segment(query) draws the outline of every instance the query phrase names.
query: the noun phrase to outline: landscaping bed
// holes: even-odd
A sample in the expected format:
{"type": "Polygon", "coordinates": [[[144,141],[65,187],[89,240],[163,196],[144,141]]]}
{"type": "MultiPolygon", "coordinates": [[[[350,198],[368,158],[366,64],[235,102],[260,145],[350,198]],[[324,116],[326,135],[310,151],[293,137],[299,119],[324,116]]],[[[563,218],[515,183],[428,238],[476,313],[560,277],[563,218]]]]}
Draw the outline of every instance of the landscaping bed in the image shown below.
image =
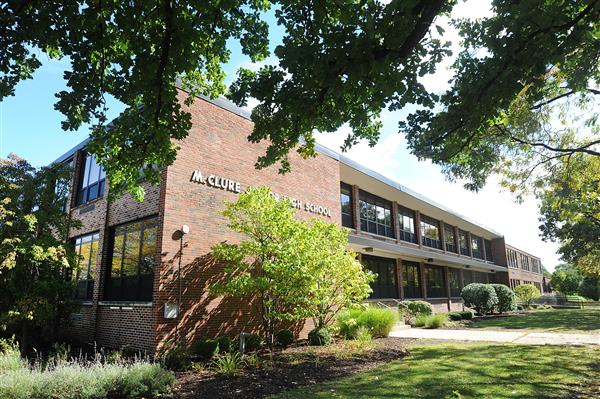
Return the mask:
{"type": "Polygon", "coordinates": [[[407,340],[392,338],[375,339],[370,345],[360,346],[353,345],[350,341],[339,341],[327,347],[314,347],[301,345],[276,352],[271,356],[264,352],[259,358],[258,367],[246,368],[240,375],[230,376],[219,374],[209,369],[201,369],[177,374],[178,382],[170,394],[170,399],[197,398],[259,398],[283,392],[298,387],[312,385],[369,370],[407,356],[408,352],[405,348],[407,340]]]}

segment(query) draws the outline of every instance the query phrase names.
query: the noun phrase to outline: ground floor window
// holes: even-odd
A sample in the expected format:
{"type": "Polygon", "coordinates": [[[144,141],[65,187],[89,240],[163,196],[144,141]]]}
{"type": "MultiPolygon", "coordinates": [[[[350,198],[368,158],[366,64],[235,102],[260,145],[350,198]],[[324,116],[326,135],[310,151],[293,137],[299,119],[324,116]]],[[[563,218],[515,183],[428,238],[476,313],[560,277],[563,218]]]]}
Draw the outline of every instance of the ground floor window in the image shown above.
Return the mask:
{"type": "Polygon", "coordinates": [[[425,276],[427,292],[427,298],[439,298],[447,296],[446,290],[446,286],[444,276],[444,272],[442,268],[437,266],[427,265],[425,268],[425,276]]]}
{"type": "Polygon", "coordinates": [[[474,282],[478,283],[482,283],[484,284],[488,283],[488,277],[487,273],[483,272],[474,272],[474,282]]]}
{"type": "Polygon", "coordinates": [[[377,274],[377,277],[373,283],[370,284],[373,291],[370,298],[398,298],[398,293],[395,276],[396,260],[394,259],[384,258],[375,256],[363,255],[362,258],[363,265],[368,269],[377,274]]]}
{"type": "Polygon", "coordinates": [[[75,238],[75,251],[78,256],[76,274],[76,279],[78,284],[76,296],[77,299],[86,300],[91,300],[93,295],[95,275],[96,261],[98,252],[99,234],[95,233],[75,238]]]}
{"type": "Polygon", "coordinates": [[[402,261],[403,286],[403,290],[404,298],[422,298],[421,289],[419,267],[418,263],[406,261],[402,261]]]}
{"type": "Polygon", "coordinates": [[[461,294],[460,273],[460,269],[450,268],[448,270],[448,276],[450,289],[450,293],[451,297],[459,297],[461,294]]]}
{"type": "Polygon", "coordinates": [[[111,260],[109,266],[105,299],[123,301],[152,301],[153,278],[157,247],[157,218],[151,218],[130,223],[116,227],[113,232],[111,260]]]}

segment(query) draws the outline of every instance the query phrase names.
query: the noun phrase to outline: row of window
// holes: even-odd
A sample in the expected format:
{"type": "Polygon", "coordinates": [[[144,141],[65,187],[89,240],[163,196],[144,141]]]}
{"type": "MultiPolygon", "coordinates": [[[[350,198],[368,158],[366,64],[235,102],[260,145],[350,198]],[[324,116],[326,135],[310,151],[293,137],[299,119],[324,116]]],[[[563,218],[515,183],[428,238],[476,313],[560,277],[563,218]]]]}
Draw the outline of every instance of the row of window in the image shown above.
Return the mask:
{"type": "MultiPolygon", "coordinates": [[[[415,211],[401,206],[398,207],[397,215],[393,215],[391,202],[364,191],[360,189],[358,202],[359,208],[360,230],[385,237],[395,238],[394,217],[396,218],[399,228],[399,239],[406,242],[417,243],[417,238],[415,232],[415,211]]],[[[468,232],[459,229],[457,238],[455,227],[444,224],[443,233],[440,228],[440,221],[425,215],[420,215],[420,240],[422,245],[433,248],[442,249],[442,234],[444,234],[445,246],[446,251],[469,256],[468,237],[468,232]]],[[[340,191],[340,198],[342,214],[342,225],[349,228],[354,228],[352,198],[352,187],[342,181],[340,191]]],[[[471,234],[471,246],[473,257],[483,260],[485,255],[485,260],[493,261],[491,240],[487,240],[471,234]]]]}
{"type": "MultiPolygon", "coordinates": [[[[79,171],[76,184],[77,189],[76,194],[76,205],[81,205],[104,196],[106,185],[106,175],[101,165],[97,163],[95,157],[90,154],[86,154],[79,171]]],[[[63,211],[67,211],[70,205],[69,201],[71,193],[69,189],[62,189],[63,185],[70,186],[70,182],[56,182],[58,200],[61,204],[63,211]]],[[[64,162],[72,169],[74,165],[73,159],[64,162]]]]}
{"type": "MultiPolygon", "coordinates": [[[[366,255],[362,255],[362,262],[365,267],[377,274],[377,278],[371,285],[372,290],[371,299],[388,298],[410,299],[423,297],[421,278],[421,270],[418,263],[403,260],[398,270],[396,260],[388,258],[366,255]],[[397,280],[402,280],[402,296],[398,287],[397,280]]],[[[424,270],[425,289],[428,298],[443,298],[448,296],[445,273],[442,267],[431,265],[425,265],[424,270]]],[[[447,278],[451,297],[458,297],[464,285],[476,282],[481,283],[489,283],[488,273],[467,270],[463,270],[463,285],[460,281],[460,269],[448,268],[447,278]]]]}
{"type": "Polygon", "coordinates": [[[507,261],[508,267],[516,269],[519,268],[519,262],[521,266],[521,269],[527,271],[531,271],[538,274],[542,274],[542,268],[541,263],[538,259],[532,258],[527,255],[516,251],[511,249],[507,249],[507,261]]]}
{"type": "MultiPolygon", "coordinates": [[[[153,279],[157,247],[157,217],[137,221],[116,227],[110,232],[109,257],[104,300],[125,301],[152,301],[153,279]]],[[[95,233],[79,237],[75,241],[75,249],[79,257],[76,273],[78,284],[77,298],[85,300],[92,300],[95,279],[95,269],[98,250],[99,234],[95,233]]]]}
{"type": "Polygon", "coordinates": [[[510,288],[513,289],[518,286],[524,284],[529,284],[533,285],[541,291],[539,292],[543,292],[543,287],[541,283],[540,282],[524,281],[516,279],[510,279],[509,282],[510,288]]]}

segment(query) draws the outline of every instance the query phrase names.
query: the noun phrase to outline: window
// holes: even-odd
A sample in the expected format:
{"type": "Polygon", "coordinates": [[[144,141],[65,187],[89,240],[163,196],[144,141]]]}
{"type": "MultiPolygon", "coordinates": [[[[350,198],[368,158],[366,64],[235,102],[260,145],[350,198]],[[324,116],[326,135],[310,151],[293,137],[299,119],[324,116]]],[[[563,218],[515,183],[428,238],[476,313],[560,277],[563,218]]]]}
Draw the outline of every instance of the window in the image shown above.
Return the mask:
{"type": "Polygon", "coordinates": [[[403,207],[399,207],[398,214],[398,218],[400,234],[400,239],[404,241],[409,242],[416,243],[415,228],[415,224],[414,220],[415,218],[414,211],[403,207]]]}
{"type": "Polygon", "coordinates": [[[475,282],[474,273],[473,271],[469,270],[463,270],[463,280],[464,286],[468,286],[467,285],[475,282]]]}
{"type": "Polygon", "coordinates": [[[420,279],[419,266],[416,262],[402,261],[403,286],[403,290],[404,298],[422,298],[420,279]]]}
{"type": "Polygon", "coordinates": [[[437,298],[446,297],[447,295],[443,268],[429,265],[425,267],[425,276],[427,292],[427,298],[437,298]]]}
{"type": "Polygon", "coordinates": [[[456,253],[457,251],[456,245],[455,242],[455,232],[454,227],[446,225],[445,224],[444,229],[446,251],[456,253]]]}
{"type": "Polygon", "coordinates": [[[461,293],[460,276],[460,270],[458,269],[452,268],[448,268],[448,277],[450,288],[450,296],[453,297],[460,297],[461,293]]]}
{"type": "Polygon", "coordinates": [[[370,285],[373,291],[370,298],[397,298],[398,296],[395,273],[396,261],[393,259],[364,255],[363,254],[362,260],[365,267],[377,274],[377,279],[370,285]]]}
{"type": "Polygon", "coordinates": [[[484,272],[473,272],[474,282],[478,283],[482,283],[484,284],[488,283],[488,274],[484,272]]]}
{"type": "Polygon", "coordinates": [[[510,249],[507,249],[507,262],[509,267],[512,268],[518,268],[518,264],[516,252],[510,249]]]}
{"type": "Polygon", "coordinates": [[[361,230],[371,233],[392,238],[394,237],[394,231],[392,223],[391,203],[385,200],[363,191],[360,191],[360,197],[359,204],[360,210],[361,230]]]}
{"type": "Polygon", "coordinates": [[[492,244],[491,240],[484,239],[485,253],[487,262],[488,261],[493,262],[492,248],[492,244]]]}
{"type": "Polygon", "coordinates": [[[354,228],[353,216],[352,201],[352,190],[351,186],[345,183],[341,183],[340,194],[341,209],[342,219],[342,226],[350,228],[354,228]]]}
{"type": "Polygon", "coordinates": [[[463,255],[469,255],[467,232],[463,231],[464,230],[459,230],[459,240],[460,254],[463,255]]]}
{"type": "MultiPolygon", "coordinates": [[[[61,210],[65,213],[69,211],[70,207],[71,182],[70,178],[65,177],[56,180],[55,185],[55,194],[61,210]]],[[[69,171],[69,175],[70,177],[73,166],[73,160],[72,158],[64,163],[69,171]]]]}
{"type": "Polygon", "coordinates": [[[76,274],[76,278],[78,286],[76,296],[77,299],[86,300],[91,300],[93,295],[96,264],[97,255],[98,253],[99,233],[82,236],[75,239],[75,251],[78,256],[76,274]]]}
{"type": "Polygon", "coordinates": [[[421,236],[422,244],[429,247],[441,249],[441,245],[439,227],[439,222],[432,218],[422,215],[420,224],[421,228],[421,236]]]}
{"type": "Polygon", "coordinates": [[[86,154],[82,167],[77,196],[77,204],[84,204],[97,198],[101,198],[104,194],[105,184],[105,173],[103,169],[96,161],[94,156],[90,154],[86,154]]]}
{"type": "Polygon", "coordinates": [[[483,253],[482,242],[481,238],[473,235],[471,237],[472,255],[474,258],[483,259],[483,253]]]}
{"type": "Polygon", "coordinates": [[[521,261],[521,266],[522,270],[529,271],[530,271],[529,257],[527,255],[521,254],[520,253],[521,261]]]}
{"type": "Polygon", "coordinates": [[[107,294],[105,299],[110,300],[133,301],[152,301],[153,276],[157,245],[157,218],[151,218],[115,227],[114,232],[110,270],[108,274],[107,294]]]}

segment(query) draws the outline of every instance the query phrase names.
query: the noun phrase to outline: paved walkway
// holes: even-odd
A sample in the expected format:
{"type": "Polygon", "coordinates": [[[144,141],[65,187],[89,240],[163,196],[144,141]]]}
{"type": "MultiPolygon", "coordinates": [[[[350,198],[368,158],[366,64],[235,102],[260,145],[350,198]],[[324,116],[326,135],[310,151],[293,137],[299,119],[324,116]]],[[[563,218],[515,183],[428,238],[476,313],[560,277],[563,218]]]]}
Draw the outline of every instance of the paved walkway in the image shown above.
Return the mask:
{"type": "Polygon", "coordinates": [[[499,342],[532,345],[600,345],[600,334],[562,333],[557,333],[526,331],[502,331],[480,330],[458,330],[436,329],[406,328],[401,328],[396,328],[390,333],[390,337],[453,340],[482,341],[499,342]]]}

